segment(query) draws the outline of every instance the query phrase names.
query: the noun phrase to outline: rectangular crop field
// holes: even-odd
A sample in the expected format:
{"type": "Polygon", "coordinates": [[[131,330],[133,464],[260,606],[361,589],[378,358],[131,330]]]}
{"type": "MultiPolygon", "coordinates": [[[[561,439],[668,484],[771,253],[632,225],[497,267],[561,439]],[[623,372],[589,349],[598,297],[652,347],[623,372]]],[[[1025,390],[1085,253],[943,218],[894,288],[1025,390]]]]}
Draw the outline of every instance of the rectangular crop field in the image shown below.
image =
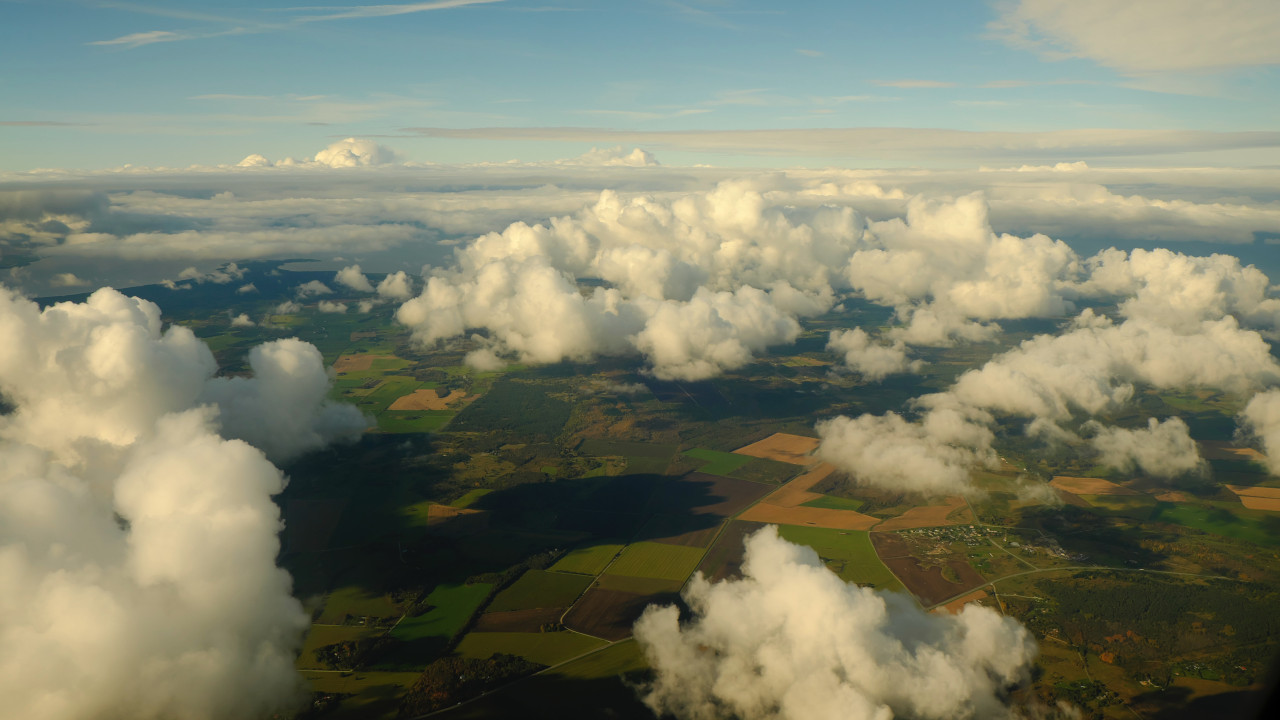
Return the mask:
{"type": "Polygon", "coordinates": [[[554,673],[576,679],[610,678],[647,667],[643,653],[635,641],[628,639],[604,648],[557,669],[554,673]]]}
{"type": "Polygon", "coordinates": [[[802,507],[808,507],[839,510],[859,511],[865,503],[864,501],[827,495],[822,495],[815,499],[802,503],[802,507]]]}
{"type": "Polygon", "coordinates": [[[706,462],[698,468],[699,472],[715,475],[728,476],[736,470],[751,461],[750,457],[728,452],[715,451],[703,448],[694,448],[683,453],[685,456],[706,462]]]}
{"type": "Polygon", "coordinates": [[[568,553],[552,566],[551,570],[555,571],[595,576],[602,572],[624,546],[620,544],[601,544],[577,549],[568,553]]]}
{"type": "Polygon", "coordinates": [[[684,581],[698,565],[704,553],[704,548],[689,547],[650,542],[638,542],[627,547],[609,569],[610,574],[626,575],[684,581]]]}
{"type": "Polygon", "coordinates": [[[870,534],[866,531],[828,529],[783,525],[778,527],[780,536],[790,542],[810,547],[844,580],[883,589],[901,590],[903,586],[880,559],[870,540],[870,534]]]}
{"type": "Polygon", "coordinates": [[[384,596],[370,594],[355,586],[349,586],[333,590],[325,600],[323,613],[317,621],[323,624],[342,625],[348,615],[355,617],[367,616],[372,617],[398,617],[401,613],[400,609],[384,596]]]}
{"type": "Polygon", "coordinates": [[[486,659],[496,653],[516,655],[543,665],[552,666],[606,645],[603,640],[571,631],[540,633],[478,632],[471,632],[463,638],[455,651],[464,658],[486,659]]]}
{"type": "Polygon", "coordinates": [[[550,608],[567,607],[585,591],[592,581],[588,576],[540,570],[528,570],[517,581],[497,595],[489,606],[487,611],[494,612],[540,608],[550,608]]]}
{"type": "Polygon", "coordinates": [[[440,585],[428,596],[427,601],[434,608],[418,617],[405,617],[390,634],[398,639],[407,641],[430,637],[452,637],[464,626],[490,592],[492,586],[482,583],[471,585],[440,585]]]}
{"type": "Polygon", "coordinates": [[[1225,503],[1214,503],[1207,505],[1180,503],[1159,503],[1151,519],[1178,524],[1268,547],[1280,546],[1280,530],[1273,525],[1269,513],[1262,511],[1233,508],[1225,503]]]}
{"type": "Polygon", "coordinates": [[[469,507],[485,495],[493,491],[491,489],[483,488],[478,488],[469,491],[459,498],[450,504],[454,507],[464,509],[469,507]]]}
{"type": "Polygon", "coordinates": [[[426,410],[404,411],[387,411],[378,412],[377,423],[378,430],[385,433],[426,433],[438,431],[451,421],[458,414],[453,411],[436,411],[426,410]]]}

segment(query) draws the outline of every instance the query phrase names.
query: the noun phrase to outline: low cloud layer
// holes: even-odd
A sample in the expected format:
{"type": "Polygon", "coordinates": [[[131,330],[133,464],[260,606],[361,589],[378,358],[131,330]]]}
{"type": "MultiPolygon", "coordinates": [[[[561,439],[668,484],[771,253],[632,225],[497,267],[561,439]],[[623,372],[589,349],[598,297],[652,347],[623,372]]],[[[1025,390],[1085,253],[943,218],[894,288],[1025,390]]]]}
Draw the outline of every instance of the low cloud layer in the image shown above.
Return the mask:
{"type": "Polygon", "coordinates": [[[1162,421],[1150,417],[1147,428],[1132,429],[1114,428],[1102,428],[1090,441],[1104,465],[1126,472],[1135,470],[1154,477],[1169,478],[1191,474],[1202,474],[1205,470],[1205,464],[1185,422],[1176,416],[1162,421]]]}
{"type": "Polygon", "coordinates": [[[635,635],[656,675],[643,692],[644,702],[657,713],[684,719],[735,717],[743,720],[788,719],[841,719],[1013,717],[1002,698],[1004,689],[1028,680],[1037,649],[1028,631],[1017,622],[987,608],[969,605],[957,616],[926,613],[906,595],[880,592],[846,583],[828,569],[811,549],[787,543],[771,525],[747,538],[742,579],[711,584],[697,575],[684,592],[693,617],[682,625],[676,607],[650,607],[636,624],[635,635]]]}
{"type": "Polygon", "coordinates": [[[293,710],[306,695],[293,663],[309,618],[291,594],[290,576],[275,566],[281,520],[271,496],[283,490],[285,479],[263,452],[284,458],[355,431],[351,411],[330,408],[324,399],[328,385],[317,350],[294,339],[270,344],[252,351],[253,379],[212,379],[216,367],[210,350],[185,327],[162,328],[157,306],[104,288],[81,303],[61,303],[43,309],[0,286],[0,394],[13,410],[0,418],[0,638],[0,688],[9,715],[37,720],[107,717],[154,719],[177,717],[226,718],[264,717],[293,710]]]}

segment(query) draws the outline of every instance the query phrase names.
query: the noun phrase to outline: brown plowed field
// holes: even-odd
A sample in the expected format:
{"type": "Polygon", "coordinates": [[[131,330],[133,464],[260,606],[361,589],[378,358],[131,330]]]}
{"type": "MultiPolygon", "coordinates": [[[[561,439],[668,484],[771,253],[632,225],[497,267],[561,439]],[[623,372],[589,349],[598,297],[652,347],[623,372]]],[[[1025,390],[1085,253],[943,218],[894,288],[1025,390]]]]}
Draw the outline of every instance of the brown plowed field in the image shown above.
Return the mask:
{"type": "Polygon", "coordinates": [[[961,579],[960,583],[951,582],[943,577],[941,565],[934,565],[927,568],[920,567],[914,557],[886,559],[885,564],[912,594],[916,595],[924,605],[932,605],[970,589],[985,584],[986,580],[965,562],[958,560],[947,561],[946,565],[961,579]]]}
{"type": "Polygon", "coordinates": [[[813,438],[782,433],[776,433],[764,439],[733,451],[738,454],[775,460],[787,463],[807,466],[813,463],[814,459],[809,455],[818,447],[820,440],[813,438]]]}
{"type": "Polygon", "coordinates": [[[922,568],[916,558],[910,555],[909,548],[903,540],[891,533],[873,532],[870,536],[872,543],[881,559],[890,570],[904,585],[913,594],[925,605],[933,605],[971,589],[984,585],[986,581],[980,574],[965,562],[960,560],[950,560],[945,563],[960,580],[960,584],[952,582],[943,577],[941,565],[922,568]]]}
{"type": "Polygon", "coordinates": [[[761,523],[773,523],[847,530],[867,530],[881,522],[878,518],[862,514],[854,511],[811,507],[785,507],[762,501],[741,514],[738,519],[761,523]]]}
{"type": "Polygon", "coordinates": [[[666,481],[655,494],[654,507],[661,512],[675,513],[690,512],[696,514],[730,517],[776,488],[774,486],[738,479],[695,472],[691,472],[679,478],[666,481]]]}
{"type": "Polygon", "coordinates": [[[718,521],[708,524],[706,515],[691,516],[655,515],[648,520],[640,531],[640,539],[674,545],[705,548],[713,541],[722,521],[718,521]]]}
{"type": "Polygon", "coordinates": [[[336,373],[340,373],[358,371],[366,371],[371,369],[373,360],[380,356],[369,354],[360,354],[356,355],[345,355],[339,356],[332,366],[336,373]]]}
{"type": "Polygon", "coordinates": [[[886,531],[968,523],[974,522],[972,514],[961,496],[953,496],[945,499],[946,504],[915,507],[896,517],[885,520],[877,527],[878,531],[886,531]]]}
{"type": "Polygon", "coordinates": [[[1050,484],[1055,488],[1079,495],[1135,495],[1140,493],[1131,489],[1100,478],[1096,478],[1061,476],[1055,476],[1050,484]]]}
{"type": "Polygon", "coordinates": [[[1265,455],[1253,448],[1243,448],[1233,446],[1229,443],[1221,441],[1205,441],[1200,443],[1201,456],[1209,460],[1252,460],[1260,462],[1265,462],[1265,455]]]}
{"type": "Polygon", "coordinates": [[[717,582],[730,577],[736,578],[741,576],[741,565],[744,558],[744,537],[758,530],[764,525],[735,519],[730,522],[713,546],[708,550],[698,568],[709,581],[717,582]]]}
{"type": "Polygon", "coordinates": [[[587,591],[569,612],[564,621],[565,626],[573,630],[611,641],[617,641],[630,637],[634,623],[649,604],[670,604],[679,596],[675,593],[665,593],[645,595],[593,587],[587,591]]]}
{"type": "Polygon", "coordinates": [[[766,500],[771,504],[783,507],[795,507],[823,496],[818,493],[811,492],[810,488],[826,478],[837,469],[833,466],[825,462],[817,465],[774,491],[766,500]]]}
{"type": "Polygon", "coordinates": [[[483,613],[477,620],[473,630],[480,632],[540,632],[544,624],[559,622],[565,608],[540,608],[523,610],[483,613]]]}
{"type": "Polygon", "coordinates": [[[455,389],[446,397],[440,397],[435,389],[419,389],[408,395],[403,396],[395,400],[388,409],[394,411],[427,410],[447,410],[453,405],[462,401],[467,396],[464,391],[455,389]]]}

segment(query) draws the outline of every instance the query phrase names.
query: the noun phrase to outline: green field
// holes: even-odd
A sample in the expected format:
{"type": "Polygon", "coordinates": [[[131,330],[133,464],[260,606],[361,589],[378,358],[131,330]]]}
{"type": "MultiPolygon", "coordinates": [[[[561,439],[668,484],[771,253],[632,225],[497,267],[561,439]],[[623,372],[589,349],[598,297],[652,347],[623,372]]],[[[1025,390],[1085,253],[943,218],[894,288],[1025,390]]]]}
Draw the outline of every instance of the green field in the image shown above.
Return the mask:
{"type": "Polygon", "coordinates": [[[867,531],[839,530],[779,525],[779,535],[788,541],[810,547],[844,580],[881,589],[902,590],[903,586],[877,556],[867,531]]]}
{"type": "Polygon", "coordinates": [[[698,472],[723,476],[728,476],[751,460],[749,456],[700,448],[694,448],[683,453],[685,456],[699,460],[705,461],[705,464],[698,468],[698,472]]]}
{"type": "Polygon", "coordinates": [[[465,636],[456,648],[456,653],[466,658],[486,659],[495,653],[517,655],[539,664],[551,666],[576,657],[593,649],[607,645],[607,641],[570,631],[542,633],[519,633],[497,632],[471,633],[465,636]]]}
{"type": "Polygon", "coordinates": [[[749,458],[747,462],[732,472],[730,476],[738,479],[775,484],[780,484],[797,476],[804,469],[799,466],[763,458],[749,458]]]}
{"type": "Polygon", "coordinates": [[[392,411],[385,410],[378,413],[377,420],[378,430],[385,433],[424,433],[438,431],[451,421],[456,414],[456,411],[446,410],[435,411],[429,410],[392,411]]]}
{"type": "Polygon", "coordinates": [[[469,507],[485,495],[493,491],[491,489],[483,488],[478,488],[469,491],[465,494],[450,504],[451,506],[464,509],[469,507]]]}
{"type": "Polygon", "coordinates": [[[597,581],[599,588],[606,590],[614,590],[644,595],[678,591],[683,584],[683,580],[676,580],[606,573],[600,576],[597,581]]]}
{"type": "Polygon", "coordinates": [[[555,674],[577,679],[610,678],[637,670],[642,670],[648,667],[640,648],[634,639],[627,639],[604,648],[585,657],[578,659],[555,670],[555,674]]]}
{"type": "Polygon", "coordinates": [[[590,439],[583,442],[579,447],[579,451],[587,455],[602,457],[617,456],[624,457],[627,462],[626,472],[642,474],[660,474],[665,473],[677,449],[675,445],[668,444],[590,439]]]}
{"type": "Polygon", "coordinates": [[[584,575],[538,570],[528,570],[517,581],[497,595],[488,607],[488,611],[493,612],[539,608],[549,608],[566,607],[573,603],[587,588],[593,580],[584,575]]]}
{"type": "Polygon", "coordinates": [[[1198,505],[1179,503],[1158,503],[1151,519],[1187,526],[1207,532],[1269,547],[1280,545],[1280,518],[1266,512],[1238,508],[1224,502],[1217,502],[1206,505],[1198,505]]]}
{"type": "Polygon", "coordinates": [[[451,637],[461,630],[490,592],[492,586],[482,583],[471,585],[440,585],[427,598],[427,603],[435,607],[418,617],[406,617],[391,632],[392,637],[407,641],[430,637],[451,637]]]}
{"type": "Polygon", "coordinates": [[[683,582],[696,568],[704,553],[704,548],[688,547],[649,542],[640,542],[628,546],[609,569],[610,574],[666,579],[683,582]]]}
{"type": "Polygon", "coordinates": [[[1096,509],[1109,516],[1125,517],[1137,520],[1149,520],[1156,510],[1157,504],[1153,497],[1146,495],[1078,495],[1096,509]]]}
{"type": "Polygon", "coordinates": [[[338,720],[392,720],[398,717],[400,697],[405,690],[413,685],[420,676],[421,672],[386,672],[364,671],[357,673],[322,672],[302,670],[301,674],[314,692],[348,695],[336,709],[326,713],[323,717],[338,720]]]}
{"type": "Polygon", "coordinates": [[[297,667],[301,669],[331,669],[315,660],[314,651],[325,646],[341,642],[358,640],[364,637],[379,634],[383,631],[376,628],[356,626],[312,625],[309,630],[302,649],[296,662],[297,667]]]}
{"type": "Polygon", "coordinates": [[[550,569],[555,571],[588,575],[599,575],[624,546],[620,544],[600,544],[571,551],[554,564],[550,569]]]}
{"type": "Polygon", "coordinates": [[[322,614],[316,621],[322,624],[342,625],[348,615],[355,617],[367,616],[374,617],[398,617],[402,611],[384,596],[370,595],[359,587],[349,586],[334,590],[326,597],[322,614]]]}
{"type": "Polygon", "coordinates": [[[826,495],[807,502],[803,503],[803,507],[809,507],[829,509],[859,511],[865,505],[865,501],[826,495]]]}

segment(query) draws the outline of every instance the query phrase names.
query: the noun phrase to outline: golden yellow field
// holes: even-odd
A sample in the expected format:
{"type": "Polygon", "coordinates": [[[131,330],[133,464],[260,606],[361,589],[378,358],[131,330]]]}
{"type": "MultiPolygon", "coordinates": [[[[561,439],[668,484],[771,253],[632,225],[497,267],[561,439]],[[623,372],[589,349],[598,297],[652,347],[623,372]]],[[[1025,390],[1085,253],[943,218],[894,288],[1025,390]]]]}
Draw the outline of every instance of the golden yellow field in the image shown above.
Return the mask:
{"type": "Polygon", "coordinates": [[[814,461],[810,454],[819,446],[819,439],[782,433],[776,433],[764,439],[735,450],[735,453],[793,464],[802,465],[811,465],[814,461]]]}
{"type": "Polygon", "coordinates": [[[388,409],[393,411],[426,410],[447,410],[454,404],[460,402],[467,396],[463,390],[452,390],[447,397],[440,397],[435,389],[419,389],[410,394],[400,397],[391,404],[388,409]]]}
{"type": "Polygon", "coordinates": [[[877,527],[878,531],[920,528],[973,522],[972,515],[963,497],[952,496],[945,499],[945,504],[922,506],[909,509],[901,515],[886,520],[877,527]]]}
{"type": "Polygon", "coordinates": [[[1055,476],[1050,484],[1054,487],[1074,494],[1099,495],[1130,495],[1138,493],[1130,489],[1100,478],[1055,476]]]}

